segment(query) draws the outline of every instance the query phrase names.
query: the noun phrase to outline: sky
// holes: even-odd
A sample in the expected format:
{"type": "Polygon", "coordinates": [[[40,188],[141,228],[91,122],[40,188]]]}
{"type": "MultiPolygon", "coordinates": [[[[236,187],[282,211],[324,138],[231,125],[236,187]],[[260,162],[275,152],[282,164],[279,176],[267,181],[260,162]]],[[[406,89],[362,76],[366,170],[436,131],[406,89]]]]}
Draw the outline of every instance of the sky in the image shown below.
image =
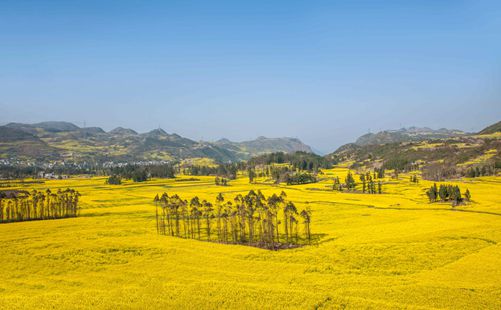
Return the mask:
{"type": "Polygon", "coordinates": [[[143,132],[160,127],[170,133],[177,133],[195,140],[215,140],[223,137],[238,141],[253,139],[259,136],[276,137],[296,137],[321,152],[329,152],[365,133],[411,126],[443,127],[475,132],[501,119],[501,1],[495,1],[215,1],[18,1],[1,0],[0,5],[0,123],[58,120],[70,121],[80,126],[99,126],[106,130],[122,125],[143,132]]]}

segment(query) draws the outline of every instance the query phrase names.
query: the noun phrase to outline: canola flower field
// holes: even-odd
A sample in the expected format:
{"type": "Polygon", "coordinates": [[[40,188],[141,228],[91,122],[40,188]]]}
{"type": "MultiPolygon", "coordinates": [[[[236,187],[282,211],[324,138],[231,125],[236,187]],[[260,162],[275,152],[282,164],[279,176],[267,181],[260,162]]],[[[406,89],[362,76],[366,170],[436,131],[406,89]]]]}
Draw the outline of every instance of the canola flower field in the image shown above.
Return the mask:
{"type": "Polygon", "coordinates": [[[319,183],[291,186],[277,186],[267,183],[250,184],[243,175],[226,187],[215,186],[213,177],[180,176],[175,179],[156,179],[141,183],[126,182],[120,186],[105,185],[105,178],[75,178],[64,180],[48,180],[41,184],[12,185],[19,189],[73,188],[81,193],[79,218],[0,224],[0,309],[182,309],[219,308],[245,309],[312,308],[501,309],[501,177],[484,177],[448,183],[459,184],[463,192],[467,187],[472,194],[473,203],[453,209],[449,203],[428,203],[425,192],[433,182],[410,183],[408,175],[401,174],[399,180],[385,179],[383,194],[377,195],[331,191],[333,176],[344,177],[348,169],[336,168],[324,172],[319,183]],[[288,250],[274,251],[239,245],[229,245],[157,235],[153,197],[162,192],[189,197],[196,196],[213,201],[219,192],[230,196],[259,189],[266,195],[285,191],[289,199],[302,208],[309,206],[312,211],[312,233],[320,235],[320,239],[313,245],[288,250]]]}

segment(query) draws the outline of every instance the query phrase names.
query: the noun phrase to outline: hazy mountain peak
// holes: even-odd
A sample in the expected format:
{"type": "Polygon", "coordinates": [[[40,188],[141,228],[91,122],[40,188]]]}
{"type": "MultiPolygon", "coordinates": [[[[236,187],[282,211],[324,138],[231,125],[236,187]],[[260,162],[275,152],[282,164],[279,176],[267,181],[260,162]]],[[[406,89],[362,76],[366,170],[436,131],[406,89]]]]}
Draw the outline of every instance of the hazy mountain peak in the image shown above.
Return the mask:
{"type": "Polygon", "coordinates": [[[161,136],[168,135],[167,132],[160,128],[157,128],[152,130],[145,134],[152,135],[159,135],[161,136]]]}
{"type": "Polygon", "coordinates": [[[222,138],[218,140],[214,143],[221,144],[228,144],[233,143],[233,142],[226,138],[222,138]]]}
{"type": "Polygon", "coordinates": [[[121,127],[117,127],[112,130],[108,132],[111,134],[120,135],[137,135],[138,133],[132,129],[128,128],[121,127]]]}

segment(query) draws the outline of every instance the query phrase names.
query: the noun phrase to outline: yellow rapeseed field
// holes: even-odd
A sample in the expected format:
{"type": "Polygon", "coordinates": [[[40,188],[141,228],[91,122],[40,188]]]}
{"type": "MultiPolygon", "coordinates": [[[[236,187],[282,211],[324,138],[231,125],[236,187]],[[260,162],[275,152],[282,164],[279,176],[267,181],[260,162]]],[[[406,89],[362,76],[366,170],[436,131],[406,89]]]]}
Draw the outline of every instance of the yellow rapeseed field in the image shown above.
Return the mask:
{"type": "Polygon", "coordinates": [[[73,188],[81,193],[81,216],[76,218],[0,224],[0,309],[116,309],[227,308],[266,309],[289,308],[410,308],[501,309],[501,177],[484,177],[457,182],[463,190],[471,190],[473,202],[454,211],[448,203],[429,204],[425,192],[432,182],[410,183],[408,175],[401,174],[398,180],[386,178],[382,195],[336,192],[331,190],[333,176],[339,176],[342,180],[348,171],[344,167],[323,172],[320,183],[294,186],[276,186],[263,181],[250,185],[246,177],[241,176],[227,187],[215,186],[213,177],[198,177],[180,176],[175,179],[157,179],[142,183],[125,182],[121,185],[105,185],[105,178],[76,178],[26,185],[26,189],[73,188]],[[266,196],[283,191],[302,209],[309,205],[312,211],[312,233],[322,235],[317,244],[296,249],[273,251],[238,245],[228,245],[156,235],[153,197],[158,193],[178,194],[187,199],[196,196],[213,201],[218,192],[231,196],[260,188],[266,196]]]}

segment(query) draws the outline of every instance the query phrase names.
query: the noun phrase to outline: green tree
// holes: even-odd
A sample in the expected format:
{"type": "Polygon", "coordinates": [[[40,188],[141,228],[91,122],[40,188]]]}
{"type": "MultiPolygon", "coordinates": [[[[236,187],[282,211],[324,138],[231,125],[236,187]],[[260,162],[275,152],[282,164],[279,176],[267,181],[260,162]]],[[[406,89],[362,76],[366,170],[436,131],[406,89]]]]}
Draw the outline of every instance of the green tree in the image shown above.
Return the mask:
{"type": "Polygon", "coordinates": [[[465,195],[465,199],[467,202],[471,201],[471,194],[469,190],[470,189],[466,189],[466,191],[464,195],[465,195]]]}
{"type": "Polygon", "coordinates": [[[300,215],[303,219],[303,222],[305,226],[304,231],[305,229],[306,236],[308,240],[308,242],[311,242],[311,233],[310,229],[311,217],[311,211],[309,209],[301,211],[300,215]]]}
{"type": "Polygon", "coordinates": [[[248,172],[249,183],[254,183],[254,180],[256,176],[255,170],[251,168],[250,169],[249,167],[248,172]]]}
{"type": "Polygon", "coordinates": [[[345,183],[348,190],[353,190],[355,188],[356,184],[356,183],[351,172],[352,171],[349,171],[345,179],[345,183]]]}

